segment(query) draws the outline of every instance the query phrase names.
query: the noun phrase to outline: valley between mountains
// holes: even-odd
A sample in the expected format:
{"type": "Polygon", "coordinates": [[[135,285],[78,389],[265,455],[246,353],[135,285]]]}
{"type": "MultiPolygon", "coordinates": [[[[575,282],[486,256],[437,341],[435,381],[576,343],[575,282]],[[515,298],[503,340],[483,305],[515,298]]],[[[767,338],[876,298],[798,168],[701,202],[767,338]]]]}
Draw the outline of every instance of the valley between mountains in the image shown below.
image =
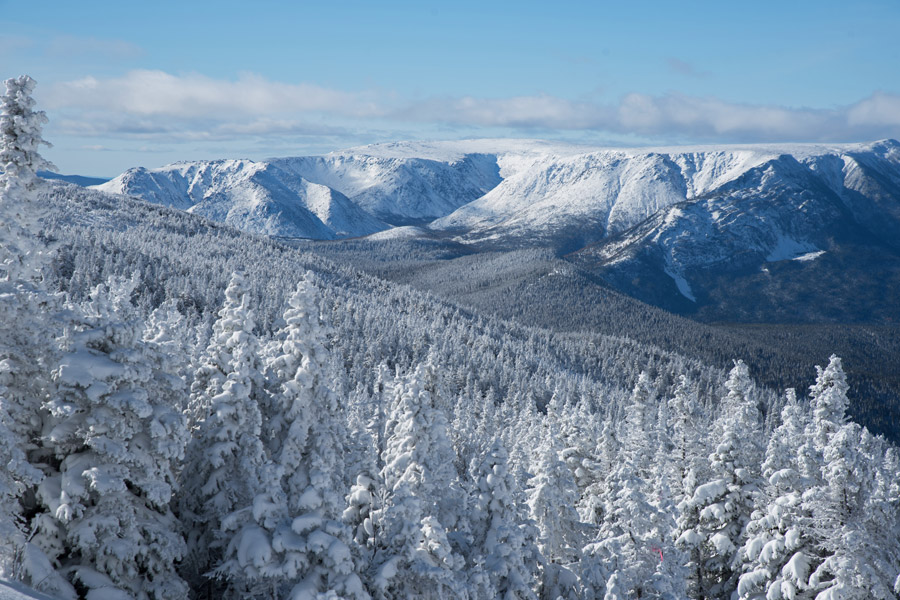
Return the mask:
{"type": "Polygon", "coordinates": [[[900,335],[900,143],[894,140],[842,145],[815,144],[603,149],[530,140],[470,140],[451,142],[402,142],[359,147],[320,156],[272,159],[183,162],[155,169],[136,168],[93,188],[191,212],[251,233],[262,234],[501,317],[556,329],[622,335],[726,366],[734,356],[748,356],[759,364],[762,381],[776,389],[793,385],[792,376],[822,362],[832,351],[844,356],[853,390],[870,401],[851,409],[875,430],[893,435],[900,409],[900,335]]]}

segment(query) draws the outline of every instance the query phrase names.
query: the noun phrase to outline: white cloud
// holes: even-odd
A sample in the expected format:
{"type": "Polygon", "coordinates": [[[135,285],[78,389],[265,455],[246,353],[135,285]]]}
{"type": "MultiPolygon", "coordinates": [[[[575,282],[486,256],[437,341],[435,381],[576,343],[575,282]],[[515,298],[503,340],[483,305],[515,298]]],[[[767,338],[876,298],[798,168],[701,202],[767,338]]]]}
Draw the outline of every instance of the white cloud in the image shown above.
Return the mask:
{"type": "Polygon", "coordinates": [[[586,102],[575,102],[547,95],[492,99],[483,99],[472,97],[430,99],[393,113],[393,117],[401,120],[408,119],[490,127],[559,129],[592,129],[610,120],[610,108],[586,102]]]}
{"type": "Polygon", "coordinates": [[[900,96],[881,92],[877,92],[870,97],[854,105],[848,112],[848,124],[857,127],[872,127],[887,126],[900,127],[900,96]]]}
{"type": "Polygon", "coordinates": [[[616,104],[577,102],[548,96],[480,100],[473,98],[427,100],[407,109],[397,116],[421,121],[490,127],[509,127],[539,130],[589,130],[654,137],[737,142],[770,141],[842,141],[900,137],[900,95],[877,93],[850,106],[828,109],[802,108],[734,103],[711,97],[697,97],[674,93],[658,96],[634,93],[625,96],[616,104]]]}
{"type": "Polygon", "coordinates": [[[436,97],[404,104],[394,95],[368,90],[348,92],[306,83],[280,83],[249,73],[232,80],[216,79],[197,74],[175,75],[160,71],[137,70],[116,78],[101,79],[89,77],[53,85],[42,99],[55,121],[54,127],[70,135],[179,140],[211,140],[297,136],[321,136],[348,137],[375,128],[397,131],[402,127],[443,126],[462,128],[495,128],[551,135],[588,131],[640,136],[657,140],[741,142],[766,141],[845,141],[900,137],[900,96],[881,91],[846,107],[822,109],[734,103],[713,97],[698,97],[675,93],[662,95],[628,94],[616,102],[574,101],[549,95],[521,96],[504,98],[436,97]]]}
{"type": "Polygon", "coordinates": [[[328,136],[340,137],[349,134],[345,129],[333,126],[307,123],[295,120],[262,118],[253,120],[232,122],[168,120],[152,117],[113,118],[108,115],[89,113],[82,118],[64,118],[52,123],[55,130],[61,134],[80,137],[132,139],[162,141],[219,141],[258,137],[272,138],[283,137],[328,136]]]}
{"type": "Polygon", "coordinates": [[[358,117],[378,116],[378,105],[365,94],[356,94],[333,90],[310,84],[289,84],[273,82],[253,74],[243,74],[236,80],[219,80],[197,74],[173,75],[162,71],[134,70],[119,78],[101,79],[90,77],[54,85],[47,96],[47,107],[59,109],[67,108],[100,109],[126,115],[151,116],[157,115],[180,118],[232,118],[241,116],[311,112],[321,112],[358,117]]]}

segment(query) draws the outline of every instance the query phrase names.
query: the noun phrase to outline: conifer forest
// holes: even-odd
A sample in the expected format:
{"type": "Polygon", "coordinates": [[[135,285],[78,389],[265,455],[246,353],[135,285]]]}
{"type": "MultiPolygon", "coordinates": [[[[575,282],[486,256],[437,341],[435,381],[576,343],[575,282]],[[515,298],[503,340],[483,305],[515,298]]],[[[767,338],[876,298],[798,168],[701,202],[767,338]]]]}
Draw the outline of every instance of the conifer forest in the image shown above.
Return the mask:
{"type": "MultiPolygon", "coordinates": [[[[646,299],[632,298],[570,256],[572,248],[475,246],[434,233],[414,239],[313,240],[269,234],[175,206],[37,175],[53,168],[41,156],[46,115],[34,104],[34,80],[25,75],[7,80],[0,110],[0,578],[57,600],[289,599],[294,600],[663,600],[900,599],[900,447],[896,326],[851,329],[839,344],[787,328],[770,338],[737,323],[721,328],[646,299]]],[[[674,275],[666,280],[681,303],[693,293],[674,275]]],[[[383,227],[377,213],[365,227],[383,227]]]]}

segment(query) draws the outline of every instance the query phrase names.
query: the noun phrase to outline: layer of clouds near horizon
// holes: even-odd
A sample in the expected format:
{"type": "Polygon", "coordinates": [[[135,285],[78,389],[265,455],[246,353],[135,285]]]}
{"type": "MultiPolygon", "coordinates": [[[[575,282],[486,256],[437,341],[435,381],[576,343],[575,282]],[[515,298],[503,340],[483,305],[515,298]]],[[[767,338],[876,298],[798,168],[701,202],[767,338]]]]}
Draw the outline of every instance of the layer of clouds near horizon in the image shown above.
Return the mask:
{"type": "Polygon", "coordinates": [[[697,97],[675,92],[659,95],[631,93],[612,103],[577,101],[546,95],[499,98],[435,97],[412,102],[380,90],[342,91],[307,83],[283,83],[246,73],[234,80],[215,79],[199,74],[175,75],[160,71],[134,70],[121,77],[101,79],[91,77],[50,85],[40,98],[53,118],[57,110],[62,118],[56,123],[62,133],[84,136],[169,139],[240,138],[244,136],[277,135],[341,135],[349,121],[384,128],[386,123],[419,123],[472,128],[504,128],[532,132],[592,131],[689,140],[729,142],[784,141],[861,141],[900,136],[900,95],[878,92],[847,106],[828,108],[805,108],[733,103],[713,97],[697,97]]]}

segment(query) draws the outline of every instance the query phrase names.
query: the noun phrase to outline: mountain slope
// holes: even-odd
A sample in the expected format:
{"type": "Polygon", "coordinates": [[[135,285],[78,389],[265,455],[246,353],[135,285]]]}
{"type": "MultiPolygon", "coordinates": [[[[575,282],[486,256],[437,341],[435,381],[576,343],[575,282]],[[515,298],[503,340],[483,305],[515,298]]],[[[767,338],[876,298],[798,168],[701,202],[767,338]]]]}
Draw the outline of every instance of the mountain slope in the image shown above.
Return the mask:
{"type": "Polygon", "coordinates": [[[826,146],[817,145],[712,147],[610,150],[566,157],[550,156],[510,176],[483,197],[432,223],[433,229],[455,234],[460,241],[504,247],[543,245],[571,251],[621,232],[673,205],[709,194],[740,179],[747,172],[781,156],[792,156],[811,170],[829,168],[828,177],[831,185],[840,189],[842,199],[877,212],[891,205],[897,186],[896,160],[897,142],[886,141],[867,145],[826,146]],[[835,174],[830,163],[846,161],[860,165],[858,169],[835,174]]]}
{"type": "Polygon", "coordinates": [[[321,156],[270,159],[266,161],[231,160],[178,163],[155,169],[134,168],[96,189],[134,196],[153,203],[188,210],[251,232],[286,237],[331,239],[364,235],[393,226],[421,225],[448,214],[485,194],[507,177],[544,159],[547,155],[562,156],[586,151],[584,147],[529,140],[471,140],[455,142],[402,142],[358,147],[321,156]]]}
{"type": "Polygon", "coordinates": [[[132,169],[107,183],[96,187],[102,191],[135,196],[154,203],[181,209],[251,232],[275,236],[327,239],[364,235],[385,229],[387,225],[360,208],[341,193],[326,186],[309,181],[272,163],[243,160],[226,160],[189,163],[179,163],[158,169],[149,170],[142,168],[132,169]]]}
{"type": "Polygon", "coordinates": [[[602,150],[530,141],[471,140],[455,142],[407,142],[366,146],[321,156],[273,159],[261,162],[235,160],[177,164],[153,170],[134,169],[97,188],[136,196],[148,201],[182,209],[252,232],[281,237],[333,240],[379,233],[376,239],[446,239],[467,247],[465,252],[546,248],[570,258],[618,290],[665,309],[705,320],[755,322],[876,322],[900,318],[900,310],[882,296],[900,290],[897,262],[900,249],[900,143],[890,140],[866,144],[824,145],[765,145],[602,150]],[[823,300],[809,302],[810,293],[823,300]]]}
{"type": "Polygon", "coordinates": [[[500,182],[496,155],[470,154],[450,162],[416,158],[402,158],[371,156],[363,154],[334,154],[323,157],[308,157],[277,159],[271,163],[286,171],[339,191],[352,199],[356,205],[392,225],[422,224],[453,211],[460,206],[480,196],[500,182]]]}
{"type": "Polygon", "coordinates": [[[673,205],[633,227],[573,254],[570,258],[628,294],[666,309],[711,320],[778,322],[873,322],[900,318],[897,303],[885,302],[885,295],[900,289],[900,247],[891,232],[900,231],[900,219],[897,214],[900,187],[880,186],[881,196],[861,194],[896,173],[900,161],[897,142],[875,144],[875,151],[862,155],[867,167],[859,167],[859,159],[849,155],[783,156],[767,161],[701,197],[673,205]],[[879,159],[878,150],[888,149],[879,159]]]}

